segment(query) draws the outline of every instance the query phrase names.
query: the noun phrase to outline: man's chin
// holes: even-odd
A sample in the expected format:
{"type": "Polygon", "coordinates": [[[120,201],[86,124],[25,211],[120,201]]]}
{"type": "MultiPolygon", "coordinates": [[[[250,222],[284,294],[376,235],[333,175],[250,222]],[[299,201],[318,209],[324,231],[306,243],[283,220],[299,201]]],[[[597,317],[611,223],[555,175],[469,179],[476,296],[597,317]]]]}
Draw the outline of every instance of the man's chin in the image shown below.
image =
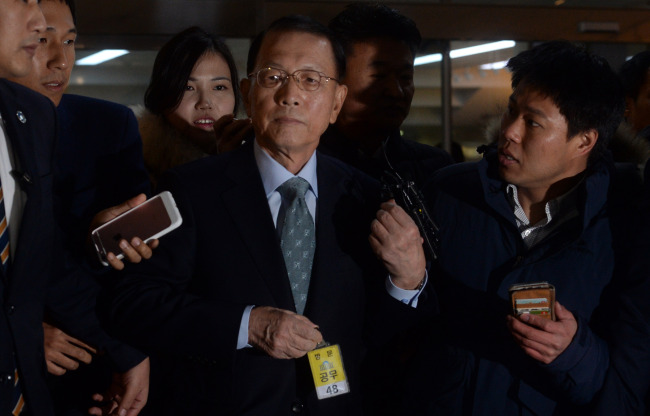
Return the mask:
{"type": "Polygon", "coordinates": [[[385,129],[392,130],[398,129],[404,121],[407,115],[400,111],[379,111],[372,115],[374,125],[380,126],[385,129]]]}

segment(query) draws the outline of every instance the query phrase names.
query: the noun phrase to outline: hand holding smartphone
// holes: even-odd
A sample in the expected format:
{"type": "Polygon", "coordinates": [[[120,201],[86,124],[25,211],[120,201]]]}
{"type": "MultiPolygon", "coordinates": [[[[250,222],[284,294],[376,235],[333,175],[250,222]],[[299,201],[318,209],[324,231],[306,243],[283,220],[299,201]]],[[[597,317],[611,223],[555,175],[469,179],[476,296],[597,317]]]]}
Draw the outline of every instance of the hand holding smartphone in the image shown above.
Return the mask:
{"type": "Polygon", "coordinates": [[[127,211],[92,231],[91,239],[102,264],[108,266],[106,256],[110,252],[116,255],[119,260],[125,256],[118,244],[122,239],[130,241],[135,237],[140,238],[145,244],[168,233],[181,225],[182,219],[171,193],[165,191],[153,197],[141,204],[127,211]]]}
{"type": "Polygon", "coordinates": [[[532,314],[555,321],[555,290],[554,286],[546,282],[540,282],[538,283],[518,284],[512,285],[509,289],[514,316],[518,316],[527,313],[532,314]]]}

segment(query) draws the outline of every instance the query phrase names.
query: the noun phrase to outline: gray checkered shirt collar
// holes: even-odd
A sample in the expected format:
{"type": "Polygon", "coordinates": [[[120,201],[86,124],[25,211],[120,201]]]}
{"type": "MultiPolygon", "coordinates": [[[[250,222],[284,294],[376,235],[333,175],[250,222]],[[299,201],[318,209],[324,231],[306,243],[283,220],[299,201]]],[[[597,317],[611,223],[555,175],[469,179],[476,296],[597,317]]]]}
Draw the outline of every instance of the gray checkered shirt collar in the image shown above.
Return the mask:
{"type": "Polygon", "coordinates": [[[569,191],[555,199],[548,201],[545,206],[545,211],[546,217],[541,220],[537,223],[531,225],[518,199],[518,191],[516,186],[512,184],[508,184],[506,188],[506,194],[515,216],[517,226],[523,241],[527,248],[530,249],[546,237],[561,224],[578,215],[577,198],[577,194],[576,190],[580,182],[569,191]]]}

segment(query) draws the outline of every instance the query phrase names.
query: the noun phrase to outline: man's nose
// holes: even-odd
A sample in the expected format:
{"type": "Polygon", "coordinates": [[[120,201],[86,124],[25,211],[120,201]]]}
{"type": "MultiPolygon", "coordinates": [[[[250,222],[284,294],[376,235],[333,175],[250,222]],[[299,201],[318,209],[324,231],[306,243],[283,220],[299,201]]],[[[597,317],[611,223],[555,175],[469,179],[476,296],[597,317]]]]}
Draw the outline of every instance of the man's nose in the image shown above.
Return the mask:
{"type": "Polygon", "coordinates": [[[298,105],[301,92],[298,82],[293,76],[289,75],[285,80],[282,85],[279,86],[276,92],[276,99],[280,104],[285,105],[298,105]]]}
{"type": "Polygon", "coordinates": [[[50,58],[49,62],[51,67],[63,70],[64,69],[68,68],[69,64],[69,60],[64,51],[64,45],[59,45],[51,44],[47,46],[50,54],[50,58]]]}
{"type": "Polygon", "coordinates": [[[522,135],[522,129],[524,124],[524,120],[520,118],[517,118],[513,120],[509,119],[502,122],[501,130],[502,135],[506,140],[515,142],[520,144],[522,135]]]}
{"type": "Polygon", "coordinates": [[[395,75],[391,75],[386,78],[384,85],[384,89],[386,94],[393,97],[402,97],[404,94],[404,86],[400,77],[395,75]]]}

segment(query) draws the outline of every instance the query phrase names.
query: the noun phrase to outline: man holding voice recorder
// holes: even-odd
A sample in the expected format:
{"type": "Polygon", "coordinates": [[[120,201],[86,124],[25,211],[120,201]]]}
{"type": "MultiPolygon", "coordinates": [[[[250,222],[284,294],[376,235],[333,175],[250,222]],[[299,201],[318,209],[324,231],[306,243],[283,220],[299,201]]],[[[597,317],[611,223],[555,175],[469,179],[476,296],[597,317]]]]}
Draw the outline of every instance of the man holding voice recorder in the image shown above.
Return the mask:
{"type": "Polygon", "coordinates": [[[521,53],[509,61],[513,91],[502,119],[498,144],[486,148],[481,162],[456,165],[441,170],[425,191],[431,214],[439,226],[440,256],[429,280],[436,292],[442,324],[429,328],[455,347],[468,352],[465,386],[458,414],[487,415],[517,415],[588,414],[592,400],[598,396],[610,364],[611,332],[606,329],[614,309],[612,303],[624,276],[620,274],[625,265],[621,258],[636,217],[636,197],[642,192],[615,167],[605,147],[622,119],[624,100],[619,82],[605,60],[566,42],[548,42],[521,53]]]}

